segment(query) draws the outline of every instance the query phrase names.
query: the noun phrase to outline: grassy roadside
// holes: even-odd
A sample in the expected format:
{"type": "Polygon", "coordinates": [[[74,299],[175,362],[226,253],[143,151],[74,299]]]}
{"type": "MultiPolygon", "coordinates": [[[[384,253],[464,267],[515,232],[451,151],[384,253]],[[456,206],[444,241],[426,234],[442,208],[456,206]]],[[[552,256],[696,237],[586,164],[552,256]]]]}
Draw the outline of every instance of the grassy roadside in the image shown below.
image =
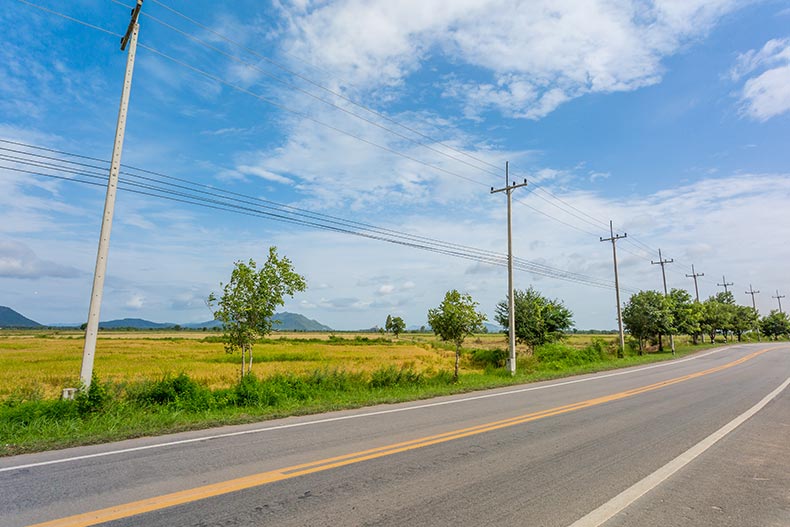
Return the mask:
{"type": "MultiPolygon", "coordinates": [[[[387,365],[374,370],[345,370],[336,365],[295,373],[276,373],[261,379],[250,377],[230,387],[213,388],[184,374],[163,374],[158,380],[139,380],[132,382],[98,381],[93,384],[91,392],[75,401],[62,401],[22,391],[7,397],[0,405],[0,456],[4,456],[204,428],[386,403],[393,403],[526,383],[656,362],[671,359],[671,353],[653,353],[645,356],[629,355],[621,359],[615,358],[611,344],[597,339],[583,347],[555,344],[538,348],[533,355],[519,357],[518,372],[513,378],[501,368],[501,349],[482,347],[465,351],[464,359],[471,371],[462,372],[458,383],[452,383],[450,371],[431,368],[419,371],[413,364],[387,365]]],[[[715,346],[709,345],[678,346],[677,358],[715,346]]]]}

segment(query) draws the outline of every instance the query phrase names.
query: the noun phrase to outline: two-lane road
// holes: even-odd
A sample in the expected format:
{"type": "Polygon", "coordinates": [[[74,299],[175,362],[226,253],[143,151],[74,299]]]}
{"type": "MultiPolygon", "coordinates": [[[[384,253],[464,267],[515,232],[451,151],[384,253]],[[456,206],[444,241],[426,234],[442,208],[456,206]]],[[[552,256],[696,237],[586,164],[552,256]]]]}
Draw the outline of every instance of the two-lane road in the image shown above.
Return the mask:
{"type": "Polygon", "coordinates": [[[279,420],[256,424],[0,459],[0,525],[90,525],[111,521],[113,525],[516,525],[567,526],[734,525],[790,527],[790,345],[765,343],[731,347],[655,365],[419,402],[279,420]]]}

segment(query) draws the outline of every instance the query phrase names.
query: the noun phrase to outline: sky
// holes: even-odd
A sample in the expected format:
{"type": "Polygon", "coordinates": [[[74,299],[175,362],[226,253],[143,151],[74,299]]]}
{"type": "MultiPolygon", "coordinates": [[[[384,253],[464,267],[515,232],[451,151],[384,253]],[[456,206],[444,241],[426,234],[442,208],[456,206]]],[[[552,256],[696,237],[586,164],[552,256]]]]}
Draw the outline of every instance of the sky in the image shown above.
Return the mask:
{"type": "MultiPolygon", "coordinates": [[[[229,279],[235,260],[263,262],[273,245],[306,277],[308,289],[287,300],[283,310],[300,313],[341,331],[382,326],[388,314],[402,317],[408,326],[420,326],[450,288],[471,294],[490,321],[507,293],[507,268],[467,256],[496,253],[498,263],[507,250],[506,195],[489,191],[504,186],[507,161],[511,180],[528,182],[513,192],[513,253],[533,270],[516,270],[514,286],[564,301],[580,330],[617,328],[612,255],[609,221],[623,238],[617,244],[623,303],[634,291],[663,288],[658,249],[665,260],[667,287],[694,291],[693,264],[702,300],[721,290],[725,281],[739,303],[751,305],[750,285],[759,311],[766,315],[790,289],[790,2],[773,0],[544,0],[261,1],[144,0],[122,162],[151,172],[121,175],[121,182],[152,185],[166,177],[182,180],[165,196],[138,186],[117,194],[101,320],[131,317],[178,324],[211,320],[205,298],[229,279]],[[451,244],[465,258],[293,223],[258,214],[262,199],[294,211],[355,222],[451,244]],[[198,206],[182,196],[193,185],[212,192],[233,192],[235,208],[198,206]],[[535,263],[551,270],[536,275],[535,263]]],[[[127,30],[131,0],[9,0],[0,11],[0,202],[0,302],[45,325],[86,321],[105,193],[99,178],[111,156],[126,58],[117,38],[127,30]]]]}

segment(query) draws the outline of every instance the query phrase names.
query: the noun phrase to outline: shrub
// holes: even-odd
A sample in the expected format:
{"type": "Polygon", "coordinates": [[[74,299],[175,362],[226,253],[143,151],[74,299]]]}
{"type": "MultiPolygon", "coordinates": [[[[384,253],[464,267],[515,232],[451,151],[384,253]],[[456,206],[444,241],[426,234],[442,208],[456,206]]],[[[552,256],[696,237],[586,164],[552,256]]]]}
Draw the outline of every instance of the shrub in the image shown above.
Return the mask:
{"type": "Polygon", "coordinates": [[[415,386],[423,384],[423,379],[422,374],[415,371],[412,368],[404,366],[398,369],[394,366],[390,366],[385,368],[381,368],[373,372],[369,384],[371,388],[381,388],[395,386],[405,386],[410,385],[415,386]]]}
{"type": "Polygon", "coordinates": [[[504,367],[509,351],[506,349],[497,348],[499,349],[476,349],[471,352],[471,360],[473,364],[486,367],[491,366],[495,368],[500,368],[504,367]]]}
{"type": "Polygon", "coordinates": [[[536,347],[534,354],[538,361],[540,370],[561,370],[601,361],[604,359],[607,352],[605,343],[595,339],[592,344],[582,349],[578,349],[559,343],[552,343],[536,347]]]}
{"type": "Polygon", "coordinates": [[[90,387],[86,390],[82,389],[78,390],[75,400],[76,406],[79,414],[84,415],[98,412],[104,409],[111,400],[111,396],[107,385],[101,382],[94,372],[92,376],[90,387]]]}
{"type": "Polygon", "coordinates": [[[263,381],[259,380],[252,372],[242,378],[236,386],[235,391],[236,396],[235,401],[236,405],[242,407],[246,406],[257,407],[263,407],[276,405],[283,397],[283,393],[289,393],[278,390],[280,383],[280,377],[263,381]]]}
{"type": "Polygon", "coordinates": [[[210,391],[182,372],[174,377],[167,375],[156,381],[148,381],[143,383],[135,388],[130,388],[127,392],[130,400],[146,406],[161,405],[172,405],[191,410],[205,409],[213,406],[213,397],[210,391]]]}

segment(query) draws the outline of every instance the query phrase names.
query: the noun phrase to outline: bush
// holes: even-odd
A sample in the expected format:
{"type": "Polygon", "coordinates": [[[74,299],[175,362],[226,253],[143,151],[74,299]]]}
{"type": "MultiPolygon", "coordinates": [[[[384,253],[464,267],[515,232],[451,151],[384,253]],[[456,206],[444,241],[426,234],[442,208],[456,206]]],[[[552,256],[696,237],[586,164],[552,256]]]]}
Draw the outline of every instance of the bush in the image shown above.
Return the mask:
{"type": "Polygon", "coordinates": [[[265,381],[259,380],[253,373],[244,376],[235,387],[235,405],[242,407],[246,406],[257,407],[261,407],[272,406],[278,403],[283,397],[283,393],[288,393],[287,391],[281,392],[278,388],[281,383],[279,377],[265,381]]]}
{"type": "Polygon", "coordinates": [[[183,408],[193,410],[205,409],[213,406],[213,397],[211,391],[197,383],[183,372],[174,377],[167,375],[156,381],[148,381],[127,390],[128,398],[132,401],[146,406],[165,405],[172,405],[183,408]]]}
{"type": "Polygon", "coordinates": [[[565,369],[602,361],[608,352],[606,344],[596,338],[589,346],[581,349],[577,349],[560,343],[552,343],[536,347],[534,354],[539,364],[539,369],[544,370],[561,370],[565,369]]]}
{"type": "Polygon", "coordinates": [[[473,364],[480,366],[499,368],[504,367],[509,354],[507,349],[497,348],[499,349],[476,349],[471,352],[471,360],[473,364]]]}
{"type": "Polygon", "coordinates": [[[84,415],[98,412],[104,409],[111,400],[111,396],[107,385],[100,381],[94,372],[92,376],[91,384],[88,390],[84,390],[84,384],[78,392],[75,399],[77,409],[80,415],[84,415]]]}
{"type": "Polygon", "coordinates": [[[421,373],[415,372],[412,368],[404,366],[399,369],[394,366],[390,366],[386,368],[381,368],[373,372],[369,384],[371,388],[381,388],[395,386],[406,386],[408,385],[415,386],[423,384],[423,378],[421,373]]]}

